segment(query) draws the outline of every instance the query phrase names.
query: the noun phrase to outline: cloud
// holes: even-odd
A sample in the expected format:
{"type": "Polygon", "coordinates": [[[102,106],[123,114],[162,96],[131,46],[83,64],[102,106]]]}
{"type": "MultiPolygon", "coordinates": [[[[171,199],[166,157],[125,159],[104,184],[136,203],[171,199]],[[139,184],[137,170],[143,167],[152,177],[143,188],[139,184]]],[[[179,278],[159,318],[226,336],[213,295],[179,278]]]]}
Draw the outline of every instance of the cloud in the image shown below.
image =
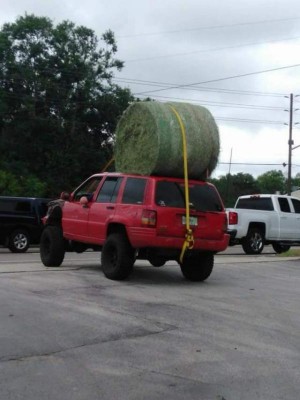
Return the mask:
{"type": "MultiPolygon", "coordinates": [[[[287,128],[280,129],[264,128],[250,134],[247,130],[231,127],[233,126],[219,125],[221,142],[220,163],[214,173],[214,176],[226,175],[229,171],[233,174],[240,172],[249,173],[256,177],[261,174],[269,170],[280,170],[286,174],[287,168],[282,165],[288,162],[288,143],[289,133],[287,128]]],[[[298,165],[296,173],[300,170],[298,165]]]]}

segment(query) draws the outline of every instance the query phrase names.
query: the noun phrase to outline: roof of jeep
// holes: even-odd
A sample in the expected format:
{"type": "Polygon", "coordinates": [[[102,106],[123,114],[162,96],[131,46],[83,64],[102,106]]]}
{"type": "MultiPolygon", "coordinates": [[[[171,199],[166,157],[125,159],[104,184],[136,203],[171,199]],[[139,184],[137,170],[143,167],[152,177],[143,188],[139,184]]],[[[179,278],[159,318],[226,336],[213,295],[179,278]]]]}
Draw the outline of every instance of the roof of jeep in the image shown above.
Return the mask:
{"type": "MultiPolygon", "coordinates": [[[[90,178],[96,176],[114,176],[131,177],[144,178],[151,179],[159,181],[160,180],[167,180],[171,181],[184,182],[184,178],[174,177],[170,176],[150,175],[132,174],[119,172],[100,172],[102,173],[97,173],[92,175],[90,178]]],[[[199,183],[213,185],[205,180],[201,180],[189,179],[189,182],[194,183],[199,183]]]]}

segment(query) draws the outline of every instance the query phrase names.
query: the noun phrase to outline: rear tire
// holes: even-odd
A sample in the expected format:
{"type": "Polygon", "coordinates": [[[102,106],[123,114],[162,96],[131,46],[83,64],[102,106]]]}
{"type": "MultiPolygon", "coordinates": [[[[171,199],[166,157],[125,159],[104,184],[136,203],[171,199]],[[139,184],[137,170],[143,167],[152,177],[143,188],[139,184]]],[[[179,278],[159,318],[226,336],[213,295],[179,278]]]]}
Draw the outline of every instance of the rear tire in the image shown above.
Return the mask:
{"type": "Polygon", "coordinates": [[[131,246],[127,238],[124,234],[114,233],[109,235],[106,241],[103,246],[101,256],[101,261],[102,269],[104,274],[108,279],[115,280],[123,280],[127,278],[130,274],[132,272],[133,266],[135,260],[134,255],[135,254],[134,250],[131,246]]]}
{"type": "Polygon", "coordinates": [[[264,236],[259,228],[253,228],[249,230],[247,236],[243,239],[242,243],[242,247],[245,253],[250,255],[259,254],[261,253],[264,247],[264,236]]]}
{"type": "Polygon", "coordinates": [[[188,255],[184,256],[183,262],[179,263],[183,276],[187,279],[191,281],[203,281],[207,279],[211,274],[213,269],[214,263],[214,254],[209,252],[205,253],[200,253],[196,255],[188,255]]]}
{"type": "Polygon", "coordinates": [[[22,229],[17,229],[11,233],[9,237],[8,247],[11,252],[16,253],[22,253],[27,251],[29,247],[30,243],[30,239],[29,234],[26,230],[22,229]]]}
{"type": "Polygon", "coordinates": [[[287,245],[283,245],[278,243],[273,243],[272,246],[274,250],[277,254],[280,254],[286,252],[290,249],[291,246],[287,245]]]}
{"type": "Polygon", "coordinates": [[[61,228],[57,226],[46,226],[43,231],[40,242],[40,254],[41,260],[44,265],[48,267],[58,267],[62,264],[64,257],[65,253],[64,240],[61,228]]]}

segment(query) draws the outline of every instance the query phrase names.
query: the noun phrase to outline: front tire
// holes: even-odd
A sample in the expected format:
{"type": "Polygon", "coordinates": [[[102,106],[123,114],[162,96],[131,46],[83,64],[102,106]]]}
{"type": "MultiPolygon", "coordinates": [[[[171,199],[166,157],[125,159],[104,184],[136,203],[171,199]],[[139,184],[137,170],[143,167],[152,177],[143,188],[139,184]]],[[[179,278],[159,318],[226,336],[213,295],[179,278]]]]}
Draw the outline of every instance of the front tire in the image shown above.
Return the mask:
{"type": "Polygon", "coordinates": [[[108,279],[115,280],[123,280],[127,278],[132,271],[134,262],[134,250],[131,246],[127,238],[124,234],[116,233],[109,235],[106,241],[103,246],[101,256],[101,261],[102,269],[104,274],[108,279]]]}
{"type": "Polygon", "coordinates": [[[16,229],[16,230],[12,232],[9,238],[8,247],[11,252],[16,253],[22,253],[27,251],[29,247],[30,243],[30,239],[29,234],[26,230],[20,229],[16,229]]]}
{"type": "Polygon", "coordinates": [[[43,231],[40,242],[40,254],[41,260],[44,265],[48,267],[58,267],[62,264],[64,257],[65,253],[64,240],[61,228],[57,226],[46,226],[43,231]]]}
{"type": "Polygon", "coordinates": [[[242,247],[245,253],[250,255],[259,254],[261,253],[264,247],[264,236],[260,229],[256,228],[251,228],[253,229],[250,229],[247,235],[242,242],[242,247]]]}
{"type": "Polygon", "coordinates": [[[207,279],[211,274],[213,269],[214,263],[214,254],[209,252],[205,253],[200,253],[196,255],[185,255],[182,263],[179,263],[183,276],[187,279],[191,281],[203,281],[207,279]]]}

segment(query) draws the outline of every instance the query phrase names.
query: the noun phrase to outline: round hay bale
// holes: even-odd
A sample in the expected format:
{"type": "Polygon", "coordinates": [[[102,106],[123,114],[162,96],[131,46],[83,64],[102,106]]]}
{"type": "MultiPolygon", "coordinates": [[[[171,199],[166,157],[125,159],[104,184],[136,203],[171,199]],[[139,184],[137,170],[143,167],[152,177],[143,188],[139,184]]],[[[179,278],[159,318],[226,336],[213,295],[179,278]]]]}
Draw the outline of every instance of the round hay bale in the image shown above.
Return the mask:
{"type": "Polygon", "coordinates": [[[211,173],[217,164],[220,148],[218,128],[212,115],[206,108],[186,103],[160,103],[155,101],[134,103],[126,109],[117,126],[116,133],[115,160],[116,170],[120,172],[147,175],[157,175],[177,177],[183,177],[184,173],[183,166],[183,146],[181,129],[175,113],[170,106],[174,107],[181,118],[185,128],[186,133],[188,168],[189,177],[193,179],[203,179],[207,173],[207,169],[211,173]]]}

